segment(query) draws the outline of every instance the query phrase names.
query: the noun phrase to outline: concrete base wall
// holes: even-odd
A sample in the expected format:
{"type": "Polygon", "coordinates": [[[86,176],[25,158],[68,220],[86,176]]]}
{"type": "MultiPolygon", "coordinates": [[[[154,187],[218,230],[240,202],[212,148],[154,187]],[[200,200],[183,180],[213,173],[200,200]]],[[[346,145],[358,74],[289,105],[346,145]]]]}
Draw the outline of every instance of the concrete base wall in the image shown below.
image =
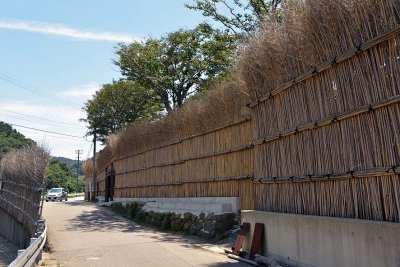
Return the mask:
{"type": "Polygon", "coordinates": [[[394,223],[326,217],[288,214],[254,211],[241,211],[241,221],[251,223],[250,235],[244,245],[244,251],[249,252],[255,223],[264,223],[264,232],[262,254],[290,266],[322,266],[326,267],[349,266],[353,267],[360,266],[381,267],[385,266],[389,267],[400,266],[400,223],[394,223]]]}
{"type": "Polygon", "coordinates": [[[183,214],[186,212],[189,212],[198,216],[201,212],[206,214],[211,213],[217,214],[230,213],[237,213],[240,209],[238,197],[195,197],[193,198],[114,198],[114,202],[128,203],[129,202],[137,202],[144,203],[143,209],[147,211],[162,212],[173,212],[183,214]]]}

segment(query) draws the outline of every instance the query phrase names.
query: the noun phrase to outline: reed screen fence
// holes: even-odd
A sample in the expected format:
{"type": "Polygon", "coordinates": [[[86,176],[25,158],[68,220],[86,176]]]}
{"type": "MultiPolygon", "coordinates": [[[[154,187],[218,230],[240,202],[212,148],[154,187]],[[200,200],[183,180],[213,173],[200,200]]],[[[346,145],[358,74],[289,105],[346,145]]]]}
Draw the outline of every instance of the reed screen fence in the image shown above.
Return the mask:
{"type": "Polygon", "coordinates": [[[105,188],[105,177],[112,168],[115,172],[115,178],[114,197],[123,198],[166,197],[240,197],[242,208],[253,208],[254,204],[251,179],[252,175],[252,165],[251,124],[249,118],[208,132],[192,136],[158,147],[113,160],[112,164],[102,169],[98,177],[97,183],[99,194],[104,194],[105,188]]]}
{"type": "Polygon", "coordinates": [[[110,169],[115,170],[115,197],[129,198],[156,197],[191,197],[236,196],[240,198],[241,208],[278,212],[400,222],[400,58],[400,27],[396,28],[344,53],[275,89],[249,105],[251,109],[251,119],[222,127],[216,130],[172,142],[164,146],[113,159],[107,167],[99,171],[97,177],[99,194],[103,194],[105,189],[104,178],[110,169]]]}
{"type": "Polygon", "coordinates": [[[251,103],[254,140],[254,174],[256,209],[270,211],[400,222],[400,185],[399,180],[400,166],[400,67],[399,54],[400,28],[398,27],[379,37],[349,51],[297,78],[276,90],[272,91],[258,101],[251,103]]]}
{"type": "Polygon", "coordinates": [[[8,233],[3,233],[16,245],[23,247],[28,245],[30,237],[34,236],[36,230],[37,222],[39,218],[39,213],[42,190],[42,188],[33,184],[25,183],[3,178],[1,183],[0,198],[0,208],[8,217],[14,219],[2,221],[8,225],[1,225],[2,229],[7,229],[8,233]],[[25,236],[21,239],[15,238],[15,236],[25,236]],[[18,228],[14,226],[18,224],[18,228]],[[20,232],[24,230],[24,233],[20,232]]]}

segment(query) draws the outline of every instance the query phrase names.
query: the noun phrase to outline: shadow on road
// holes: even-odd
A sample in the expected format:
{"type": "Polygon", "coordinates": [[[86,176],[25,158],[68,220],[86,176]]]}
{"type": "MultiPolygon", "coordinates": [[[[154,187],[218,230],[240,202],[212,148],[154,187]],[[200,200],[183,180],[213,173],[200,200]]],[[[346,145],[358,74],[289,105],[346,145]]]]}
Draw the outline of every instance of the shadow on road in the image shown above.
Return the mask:
{"type": "MultiPolygon", "coordinates": [[[[145,226],[140,225],[121,216],[113,212],[106,208],[99,207],[98,209],[83,213],[69,220],[67,230],[91,232],[98,231],[104,232],[113,231],[127,233],[133,232],[137,233],[137,236],[152,238],[160,242],[179,242],[185,247],[189,247],[191,248],[203,245],[215,245],[218,243],[213,240],[207,239],[197,236],[189,235],[181,233],[161,231],[145,226]]],[[[62,202],[62,205],[77,206],[89,206],[93,207],[93,203],[86,202],[82,200],[83,201],[62,202]]]]}
{"type": "MultiPolygon", "coordinates": [[[[174,243],[177,245],[191,249],[195,248],[209,249],[207,248],[216,244],[212,241],[197,236],[193,236],[168,232],[159,231],[148,227],[139,225],[121,216],[116,214],[107,208],[95,206],[94,204],[79,200],[72,201],[53,203],[49,205],[60,205],[74,208],[79,210],[78,215],[66,220],[65,227],[65,231],[89,232],[131,233],[133,234],[131,238],[140,237],[147,238],[148,242],[163,243],[174,243]]],[[[212,267],[247,266],[246,264],[237,262],[221,262],[210,265],[206,265],[212,267]]]]}
{"type": "Polygon", "coordinates": [[[219,263],[208,265],[206,266],[211,267],[226,267],[243,266],[250,266],[252,265],[241,262],[230,263],[226,262],[228,263],[219,263]]]}
{"type": "MultiPolygon", "coordinates": [[[[74,231],[81,231],[90,232],[95,231],[106,232],[110,231],[127,232],[137,232],[142,231],[142,227],[138,225],[133,222],[129,221],[122,217],[113,213],[105,208],[100,208],[98,209],[84,212],[77,216],[72,219],[68,220],[68,225],[67,230],[74,231]]],[[[83,201],[74,201],[72,202],[64,202],[63,205],[76,206],[92,206],[94,204],[83,201]]]]}

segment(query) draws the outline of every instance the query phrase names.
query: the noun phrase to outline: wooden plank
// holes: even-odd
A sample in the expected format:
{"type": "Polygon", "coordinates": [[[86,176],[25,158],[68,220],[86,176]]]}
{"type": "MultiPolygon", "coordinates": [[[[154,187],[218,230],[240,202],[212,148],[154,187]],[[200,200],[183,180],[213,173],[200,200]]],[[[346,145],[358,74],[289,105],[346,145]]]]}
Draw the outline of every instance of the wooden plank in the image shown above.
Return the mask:
{"type": "Polygon", "coordinates": [[[250,223],[243,223],[240,230],[235,243],[233,247],[232,248],[232,254],[238,256],[239,256],[239,254],[245,239],[249,231],[250,227],[250,223]]]}
{"type": "Polygon", "coordinates": [[[264,224],[260,223],[256,223],[253,235],[252,243],[250,252],[250,256],[249,259],[254,261],[255,255],[260,253],[261,244],[263,236],[264,228],[264,224]]]}

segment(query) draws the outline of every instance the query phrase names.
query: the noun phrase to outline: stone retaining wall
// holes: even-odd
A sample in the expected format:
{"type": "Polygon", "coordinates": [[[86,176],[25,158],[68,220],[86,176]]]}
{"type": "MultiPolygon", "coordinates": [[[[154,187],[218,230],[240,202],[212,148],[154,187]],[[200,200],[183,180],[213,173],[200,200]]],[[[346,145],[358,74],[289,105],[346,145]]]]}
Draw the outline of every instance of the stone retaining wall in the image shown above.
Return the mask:
{"type": "Polygon", "coordinates": [[[170,230],[180,232],[184,232],[208,238],[224,239],[226,231],[230,230],[237,222],[235,213],[225,213],[221,214],[207,213],[209,214],[201,213],[198,216],[190,212],[186,212],[182,214],[173,212],[163,212],[147,211],[142,208],[143,204],[136,202],[128,203],[124,204],[120,202],[114,202],[109,206],[112,210],[137,222],[141,222],[158,228],[164,230],[170,230]]]}
{"type": "MultiPolygon", "coordinates": [[[[237,213],[240,209],[239,197],[185,197],[183,198],[114,198],[114,202],[120,202],[124,204],[134,202],[143,203],[143,209],[147,211],[152,211],[161,213],[164,212],[173,212],[183,214],[187,211],[196,215],[200,215],[202,213],[208,214],[209,213],[219,214],[228,213],[237,213]]],[[[105,199],[101,197],[98,197],[100,201],[105,199]]]]}

